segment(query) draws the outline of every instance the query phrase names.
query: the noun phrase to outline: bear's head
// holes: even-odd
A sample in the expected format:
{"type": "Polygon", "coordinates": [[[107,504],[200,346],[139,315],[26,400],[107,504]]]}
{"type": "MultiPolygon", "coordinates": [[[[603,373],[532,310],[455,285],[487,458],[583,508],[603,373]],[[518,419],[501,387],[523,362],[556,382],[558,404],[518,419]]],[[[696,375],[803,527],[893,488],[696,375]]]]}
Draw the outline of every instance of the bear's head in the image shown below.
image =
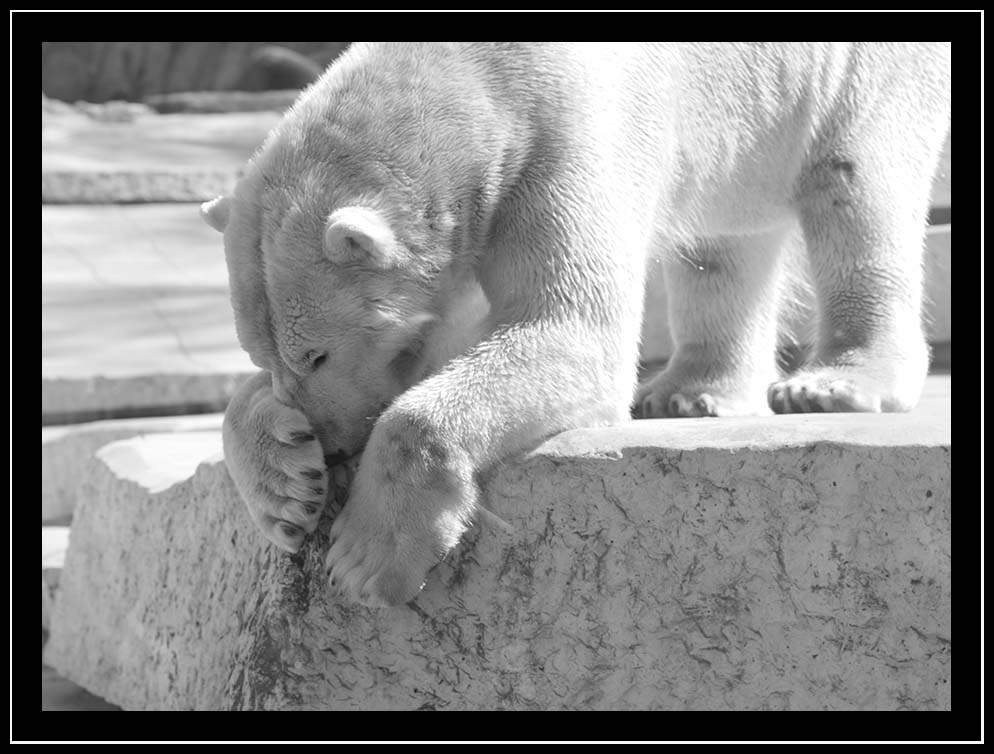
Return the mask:
{"type": "Polygon", "coordinates": [[[437,214],[426,219],[423,207],[411,215],[406,198],[390,194],[389,189],[358,191],[344,188],[348,165],[307,158],[277,145],[258,154],[231,196],[220,197],[201,206],[202,217],[223,234],[237,334],[241,345],[258,367],[269,372],[277,399],[302,410],[311,422],[327,455],[356,452],[363,446],[378,415],[392,399],[423,376],[425,343],[439,317],[437,292],[444,283],[443,239],[435,231],[445,223],[437,214]]]}

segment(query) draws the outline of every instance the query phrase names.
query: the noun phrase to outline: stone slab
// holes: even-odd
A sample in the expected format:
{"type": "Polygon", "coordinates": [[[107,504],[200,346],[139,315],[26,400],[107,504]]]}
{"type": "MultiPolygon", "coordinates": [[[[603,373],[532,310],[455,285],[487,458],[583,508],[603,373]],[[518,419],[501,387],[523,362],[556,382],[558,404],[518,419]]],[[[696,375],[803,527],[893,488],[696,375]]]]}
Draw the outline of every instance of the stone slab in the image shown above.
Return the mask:
{"type": "MultiPolygon", "coordinates": [[[[452,555],[431,573],[425,591],[409,605],[379,611],[340,603],[326,591],[321,560],[327,548],[328,516],[296,556],[269,547],[253,527],[222,464],[203,447],[205,437],[124,440],[103,449],[80,478],[80,499],[44,658],[59,674],[128,709],[950,709],[950,380],[932,377],[927,397],[916,411],[905,415],[803,415],[753,419],[648,420],[608,429],[568,431],[483,476],[485,515],[452,555]],[[203,462],[192,475],[150,479],[140,469],[153,467],[156,452],[203,462]]],[[[332,492],[339,502],[347,492],[347,469],[332,492]]]]}
{"type": "Polygon", "coordinates": [[[46,526],[42,525],[42,627],[43,631],[50,629],[51,615],[66,552],[68,548],[70,528],[66,526],[46,526]]]}
{"type": "Polygon", "coordinates": [[[201,415],[91,422],[66,426],[42,427],[42,474],[41,478],[43,523],[68,523],[71,519],[77,500],[78,482],[96,451],[105,445],[118,440],[150,434],[185,432],[219,431],[223,420],[223,413],[201,415]]]}
{"type": "Polygon", "coordinates": [[[236,340],[221,237],[199,218],[197,204],[158,204],[135,206],[42,206],[42,413],[57,418],[109,410],[145,409],[181,405],[222,410],[239,376],[256,371],[236,340]]]}

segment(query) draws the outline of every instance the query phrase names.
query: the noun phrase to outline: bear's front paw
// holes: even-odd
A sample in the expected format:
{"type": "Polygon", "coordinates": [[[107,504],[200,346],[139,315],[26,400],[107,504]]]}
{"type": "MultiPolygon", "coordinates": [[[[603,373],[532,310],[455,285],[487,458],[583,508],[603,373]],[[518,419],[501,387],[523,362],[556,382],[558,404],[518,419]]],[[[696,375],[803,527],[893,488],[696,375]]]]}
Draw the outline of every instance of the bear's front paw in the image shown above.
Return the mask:
{"type": "Polygon", "coordinates": [[[330,587],[339,594],[370,607],[383,607],[403,604],[416,597],[425,584],[428,572],[445,554],[440,542],[430,535],[423,536],[395,529],[373,503],[365,506],[354,500],[337,518],[331,532],[331,544],[326,561],[330,587]]]}
{"type": "Polygon", "coordinates": [[[913,401],[899,401],[893,399],[887,385],[882,381],[853,370],[836,368],[812,368],[771,384],[768,390],[768,400],[773,411],[777,413],[854,412],[907,411],[914,405],[913,401]]]}
{"type": "Polygon", "coordinates": [[[459,540],[468,527],[475,508],[475,486],[467,463],[456,459],[457,452],[434,439],[416,423],[397,422],[389,418],[376,427],[366,450],[348,501],[331,528],[331,544],[326,561],[331,589],[350,599],[372,607],[399,605],[412,600],[424,586],[428,573],[459,540]]]}
{"type": "Polygon", "coordinates": [[[246,416],[226,418],[224,436],[226,462],[232,477],[256,525],[269,540],[288,552],[298,552],[306,535],[314,531],[326,503],[328,476],[321,446],[306,418],[301,412],[279,403],[270,392],[257,395],[246,416]]]}

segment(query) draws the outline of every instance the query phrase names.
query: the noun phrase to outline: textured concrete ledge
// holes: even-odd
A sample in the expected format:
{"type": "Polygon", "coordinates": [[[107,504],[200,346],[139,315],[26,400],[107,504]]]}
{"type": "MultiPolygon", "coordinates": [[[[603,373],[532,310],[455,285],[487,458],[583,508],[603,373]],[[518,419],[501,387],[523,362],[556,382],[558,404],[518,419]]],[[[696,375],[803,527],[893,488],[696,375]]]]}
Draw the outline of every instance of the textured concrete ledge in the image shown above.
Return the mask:
{"type": "MultiPolygon", "coordinates": [[[[79,480],[80,501],[55,605],[46,661],[64,676],[114,703],[133,709],[944,709],[950,706],[950,428],[947,378],[939,396],[908,416],[817,415],[733,420],[654,420],[609,429],[566,432],[484,478],[487,513],[456,552],[434,570],[421,597],[406,606],[380,612],[342,604],[326,593],[321,565],[329,519],[295,557],[280,553],[255,532],[219,459],[166,479],[149,477],[163,457],[195,462],[217,452],[209,433],[150,435],[106,445],[79,480]]],[[[335,496],[344,496],[348,476],[340,474],[335,496]]]]}
{"type": "Polygon", "coordinates": [[[203,415],[102,421],[67,426],[42,427],[42,470],[41,479],[43,523],[64,524],[70,522],[76,505],[79,483],[96,451],[105,445],[118,440],[152,434],[183,432],[220,431],[224,414],[216,413],[203,415]]]}
{"type": "Polygon", "coordinates": [[[42,526],[42,630],[49,630],[54,602],[69,540],[69,528],[65,526],[42,526]]]}

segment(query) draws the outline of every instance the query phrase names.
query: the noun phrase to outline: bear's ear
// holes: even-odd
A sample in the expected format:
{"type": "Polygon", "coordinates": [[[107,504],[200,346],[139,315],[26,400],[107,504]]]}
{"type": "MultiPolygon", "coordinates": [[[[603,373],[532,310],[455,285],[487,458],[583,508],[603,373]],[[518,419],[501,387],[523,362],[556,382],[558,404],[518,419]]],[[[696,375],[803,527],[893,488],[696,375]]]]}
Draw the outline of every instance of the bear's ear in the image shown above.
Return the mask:
{"type": "Polygon", "coordinates": [[[207,224],[219,232],[223,233],[228,223],[230,210],[230,198],[223,196],[219,196],[210,201],[202,203],[200,207],[200,214],[207,224]]]}
{"type": "Polygon", "coordinates": [[[365,207],[344,207],[329,215],[323,241],[325,254],[331,260],[337,263],[364,262],[378,268],[389,268],[397,265],[402,257],[399,246],[391,227],[384,217],[378,211],[365,207]]]}

